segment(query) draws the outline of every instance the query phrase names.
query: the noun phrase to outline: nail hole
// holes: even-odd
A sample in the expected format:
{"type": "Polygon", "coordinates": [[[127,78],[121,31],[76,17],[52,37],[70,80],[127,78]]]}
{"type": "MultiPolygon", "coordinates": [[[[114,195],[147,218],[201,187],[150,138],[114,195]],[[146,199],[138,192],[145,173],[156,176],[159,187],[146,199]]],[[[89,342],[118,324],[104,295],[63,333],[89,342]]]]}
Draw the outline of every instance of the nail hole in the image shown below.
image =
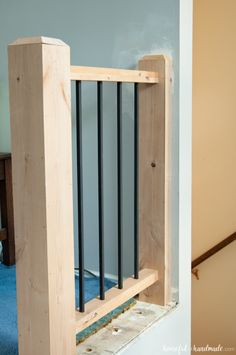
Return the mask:
{"type": "Polygon", "coordinates": [[[20,77],[17,77],[17,81],[20,81],[20,77]]]}
{"type": "Polygon", "coordinates": [[[86,351],[88,353],[90,353],[94,350],[91,348],[87,348],[86,351]]]}
{"type": "Polygon", "coordinates": [[[136,314],[141,315],[144,313],[141,311],[136,311],[136,314]]]}
{"type": "Polygon", "coordinates": [[[118,327],[112,327],[112,333],[113,335],[117,335],[122,332],[122,331],[123,330],[118,327]]]}
{"type": "Polygon", "coordinates": [[[151,165],[151,167],[154,167],[152,168],[156,167],[156,163],[154,162],[152,162],[151,165]]]}

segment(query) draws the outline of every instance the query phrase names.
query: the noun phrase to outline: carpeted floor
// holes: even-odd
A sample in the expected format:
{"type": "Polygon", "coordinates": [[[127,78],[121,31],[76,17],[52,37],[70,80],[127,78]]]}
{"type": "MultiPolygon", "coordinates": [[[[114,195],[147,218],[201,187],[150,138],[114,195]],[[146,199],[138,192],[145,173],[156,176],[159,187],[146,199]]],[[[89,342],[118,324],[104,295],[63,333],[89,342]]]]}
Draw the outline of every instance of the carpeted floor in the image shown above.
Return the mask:
{"type": "MultiPolygon", "coordinates": [[[[18,355],[17,332],[17,318],[16,295],[16,283],[15,266],[11,267],[7,267],[1,264],[0,265],[0,355],[18,355]]],[[[85,277],[85,294],[86,302],[94,298],[98,295],[99,291],[99,279],[95,277],[85,277]]],[[[114,283],[106,278],[105,283],[106,290],[114,286],[114,283]]],[[[75,280],[76,294],[76,305],[78,305],[78,279],[76,276],[75,280]]]]}

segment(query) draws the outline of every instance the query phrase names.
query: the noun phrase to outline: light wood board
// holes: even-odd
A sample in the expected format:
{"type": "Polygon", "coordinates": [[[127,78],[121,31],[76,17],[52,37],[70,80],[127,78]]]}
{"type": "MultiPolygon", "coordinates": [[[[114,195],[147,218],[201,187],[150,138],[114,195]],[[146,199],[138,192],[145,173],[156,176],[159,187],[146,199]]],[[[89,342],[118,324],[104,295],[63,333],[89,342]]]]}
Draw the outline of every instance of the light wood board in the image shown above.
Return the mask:
{"type": "Polygon", "coordinates": [[[100,81],[118,82],[139,83],[150,83],[148,84],[158,83],[158,73],[151,71],[132,70],[118,69],[111,68],[93,67],[71,66],[71,80],[100,81]]]}
{"type": "Polygon", "coordinates": [[[135,296],[146,288],[155,283],[158,279],[158,272],[154,270],[149,269],[145,269],[140,271],[139,275],[139,279],[129,278],[124,281],[123,289],[118,289],[117,287],[113,287],[105,293],[105,300],[103,301],[97,298],[92,300],[86,304],[86,311],[82,313],[76,311],[76,332],[79,332],[104,316],[108,313],[124,303],[131,298],[135,296]]]}
{"type": "Polygon", "coordinates": [[[9,72],[13,181],[14,214],[15,222],[18,323],[19,355],[70,355],[75,354],[76,348],[74,332],[75,326],[74,273],[72,190],[71,131],[70,69],[70,51],[68,46],[58,41],[39,37],[19,40],[9,46],[9,72]]]}
{"type": "Polygon", "coordinates": [[[140,268],[150,268],[158,271],[159,279],[157,283],[144,291],[140,296],[140,300],[163,305],[167,304],[170,300],[170,245],[171,203],[171,96],[172,78],[171,61],[168,57],[161,55],[154,55],[150,56],[146,56],[139,61],[139,69],[159,72],[159,83],[154,85],[139,84],[139,91],[140,132],[139,141],[140,158],[139,163],[139,204],[140,208],[139,215],[140,247],[140,268]]]}

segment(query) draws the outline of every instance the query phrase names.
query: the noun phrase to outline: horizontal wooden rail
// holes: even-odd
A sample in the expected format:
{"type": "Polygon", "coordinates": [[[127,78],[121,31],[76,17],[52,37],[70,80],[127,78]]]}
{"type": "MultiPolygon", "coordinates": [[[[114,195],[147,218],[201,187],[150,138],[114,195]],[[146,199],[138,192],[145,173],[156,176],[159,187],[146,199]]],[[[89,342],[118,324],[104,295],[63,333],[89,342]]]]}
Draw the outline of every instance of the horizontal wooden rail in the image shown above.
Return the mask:
{"type": "Polygon", "coordinates": [[[236,232],[235,232],[220,242],[197,258],[192,261],[192,269],[193,269],[200,264],[206,260],[231,243],[236,240],[236,232]]]}
{"type": "Polygon", "coordinates": [[[123,289],[118,289],[116,286],[107,291],[105,295],[105,300],[103,301],[97,298],[92,300],[86,304],[86,312],[83,313],[76,311],[76,334],[89,326],[125,302],[153,284],[158,281],[158,274],[157,270],[147,269],[140,270],[139,279],[129,278],[124,281],[123,289]]]}
{"type": "Polygon", "coordinates": [[[98,81],[117,82],[138,83],[155,84],[159,82],[158,76],[158,72],[148,71],[134,70],[116,69],[112,68],[92,67],[75,66],[71,66],[71,80],[92,81],[98,81]]]}
{"type": "Polygon", "coordinates": [[[6,240],[7,235],[6,228],[2,228],[1,230],[0,228],[0,241],[2,241],[6,240]]]}

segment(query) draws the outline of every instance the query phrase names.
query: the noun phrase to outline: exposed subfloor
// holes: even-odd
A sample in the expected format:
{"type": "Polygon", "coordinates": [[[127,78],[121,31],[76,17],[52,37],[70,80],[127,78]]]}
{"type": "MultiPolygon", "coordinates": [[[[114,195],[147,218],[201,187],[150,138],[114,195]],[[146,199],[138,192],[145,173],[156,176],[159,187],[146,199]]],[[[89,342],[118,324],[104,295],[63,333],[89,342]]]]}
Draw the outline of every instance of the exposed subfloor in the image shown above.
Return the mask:
{"type": "Polygon", "coordinates": [[[79,344],[77,348],[77,355],[85,355],[90,354],[97,355],[116,354],[125,347],[135,338],[165,315],[177,305],[173,303],[165,307],[138,301],[135,305],[127,311],[121,315],[95,334],[86,339],[83,343],[79,344]]]}

